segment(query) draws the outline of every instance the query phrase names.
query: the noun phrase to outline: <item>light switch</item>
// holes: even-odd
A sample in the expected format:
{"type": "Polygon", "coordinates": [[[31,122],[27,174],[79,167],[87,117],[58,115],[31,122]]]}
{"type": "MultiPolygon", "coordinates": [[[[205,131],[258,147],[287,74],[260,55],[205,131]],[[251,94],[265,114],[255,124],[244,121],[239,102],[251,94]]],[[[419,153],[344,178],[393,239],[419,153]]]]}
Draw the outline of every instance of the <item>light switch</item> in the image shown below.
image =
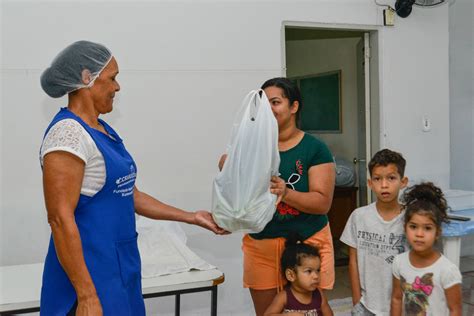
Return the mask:
{"type": "Polygon", "coordinates": [[[425,132],[429,132],[431,129],[431,121],[429,117],[425,116],[423,116],[422,119],[422,125],[423,123],[422,130],[425,132]]]}

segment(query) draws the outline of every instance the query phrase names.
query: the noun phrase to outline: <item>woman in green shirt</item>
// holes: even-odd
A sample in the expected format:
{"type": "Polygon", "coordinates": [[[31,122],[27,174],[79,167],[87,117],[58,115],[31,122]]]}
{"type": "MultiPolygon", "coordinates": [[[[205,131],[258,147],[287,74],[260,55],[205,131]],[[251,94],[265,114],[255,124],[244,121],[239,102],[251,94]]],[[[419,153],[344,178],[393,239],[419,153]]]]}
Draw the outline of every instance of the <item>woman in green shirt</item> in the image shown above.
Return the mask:
{"type": "Polygon", "coordinates": [[[299,129],[297,124],[302,106],[302,102],[299,90],[288,78],[274,78],[265,82],[262,87],[268,98],[279,126],[280,177],[273,177],[270,186],[271,193],[278,195],[278,206],[273,218],[260,233],[245,235],[243,239],[244,269],[244,287],[249,287],[257,316],[262,315],[270,304],[278,291],[282,289],[285,281],[280,270],[280,257],[283,250],[285,240],[290,232],[297,232],[304,238],[305,242],[317,247],[321,255],[320,288],[328,290],[333,288],[334,280],[334,259],[332,239],[327,216],[332,200],[335,183],[335,167],[331,153],[326,145],[321,141],[299,129]]]}

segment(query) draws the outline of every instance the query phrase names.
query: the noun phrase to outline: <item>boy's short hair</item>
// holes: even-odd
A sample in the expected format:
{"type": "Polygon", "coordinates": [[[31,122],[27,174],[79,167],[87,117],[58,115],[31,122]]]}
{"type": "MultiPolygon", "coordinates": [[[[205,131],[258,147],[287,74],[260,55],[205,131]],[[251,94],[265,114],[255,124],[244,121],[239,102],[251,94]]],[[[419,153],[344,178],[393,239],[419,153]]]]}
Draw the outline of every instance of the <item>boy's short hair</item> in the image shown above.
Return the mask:
{"type": "Polygon", "coordinates": [[[399,173],[401,178],[405,177],[404,176],[406,161],[400,153],[387,149],[382,149],[375,154],[370,161],[368,165],[370,176],[372,176],[373,169],[377,166],[386,166],[390,164],[395,164],[399,173]]]}

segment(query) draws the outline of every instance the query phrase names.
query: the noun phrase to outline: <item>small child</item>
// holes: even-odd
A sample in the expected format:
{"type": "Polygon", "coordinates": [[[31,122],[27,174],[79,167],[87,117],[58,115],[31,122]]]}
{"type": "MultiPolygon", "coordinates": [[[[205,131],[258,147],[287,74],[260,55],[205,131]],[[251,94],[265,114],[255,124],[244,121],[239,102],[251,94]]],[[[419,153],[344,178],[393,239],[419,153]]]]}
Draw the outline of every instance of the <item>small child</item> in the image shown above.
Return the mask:
{"type": "Polygon", "coordinates": [[[285,290],[278,293],[271,304],[264,313],[264,316],[275,316],[279,315],[292,316],[332,316],[333,314],[327,300],[322,291],[318,289],[321,263],[318,249],[310,245],[304,243],[302,238],[296,234],[290,234],[285,244],[285,249],[281,258],[281,266],[282,272],[289,283],[285,288],[285,290]]]}
{"type": "Polygon", "coordinates": [[[393,264],[393,285],[391,307],[391,315],[406,315],[462,315],[462,292],[461,288],[462,278],[459,269],[438,251],[434,247],[435,242],[441,235],[441,225],[443,221],[447,221],[447,204],[443,194],[439,188],[428,182],[413,186],[404,193],[404,201],[406,206],[405,221],[405,233],[412,249],[395,257],[393,264]]]}
{"type": "Polygon", "coordinates": [[[399,201],[399,193],[402,188],[406,187],[408,180],[404,175],[406,162],[402,155],[388,149],[383,149],[375,154],[369,163],[368,167],[370,175],[368,185],[376,196],[376,202],[357,209],[352,213],[347,222],[340,240],[349,246],[349,275],[351,283],[353,307],[351,315],[389,315],[389,310],[392,288],[392,263],[394,256],[404,252],[408,249],[403,228],[403,208],[399,201]]]}

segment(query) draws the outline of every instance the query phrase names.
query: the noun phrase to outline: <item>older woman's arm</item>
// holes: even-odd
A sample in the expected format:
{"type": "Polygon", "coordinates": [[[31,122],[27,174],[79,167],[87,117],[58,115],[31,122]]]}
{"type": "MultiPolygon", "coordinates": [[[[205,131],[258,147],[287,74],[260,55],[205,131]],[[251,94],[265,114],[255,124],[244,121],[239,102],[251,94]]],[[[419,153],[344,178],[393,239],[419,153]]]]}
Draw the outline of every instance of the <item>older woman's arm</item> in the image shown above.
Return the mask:
{"type": "Polygon", "coordinates": [[[271,183],[271,192],[279,196],[278,203],[280,200],[302,212],[313,214],[326,214],[331,207],[335,184],[335,167],[334,163],[326,163],[310,167],[308,172],[309,192],[301,192],[287,188],[284,180],[277,177],[273,177],[271,183]]]}
{"type": "Polygon", "coordinates": [[[188,212],[183,210],[166,204],[139,190],[135,186],[134,193],[134,202],[136,213],[149,218],[159,220],[169,220],[182,222],[197,225],[212,231],[217,234],[224,234],[228,232],[217,226],[209,212],[204,211],[188,212]]]}
{"type": "Polygon", "coordinates": [[[43,166],[43,181],[44,193],[47,211],[48,221],[51,227],[54,244],[58,258],[61,264],[69,278],[76,292],[78,300],[78,304],[76,315],[102,315],[101,305],[93,282],[86,265],[83,254],[81,239],[75,220],[74,212],[78,202],[85,168],[84,162],[76,156],[67,152],[61,151],[55,151],[45,155],[43,166]]]}

